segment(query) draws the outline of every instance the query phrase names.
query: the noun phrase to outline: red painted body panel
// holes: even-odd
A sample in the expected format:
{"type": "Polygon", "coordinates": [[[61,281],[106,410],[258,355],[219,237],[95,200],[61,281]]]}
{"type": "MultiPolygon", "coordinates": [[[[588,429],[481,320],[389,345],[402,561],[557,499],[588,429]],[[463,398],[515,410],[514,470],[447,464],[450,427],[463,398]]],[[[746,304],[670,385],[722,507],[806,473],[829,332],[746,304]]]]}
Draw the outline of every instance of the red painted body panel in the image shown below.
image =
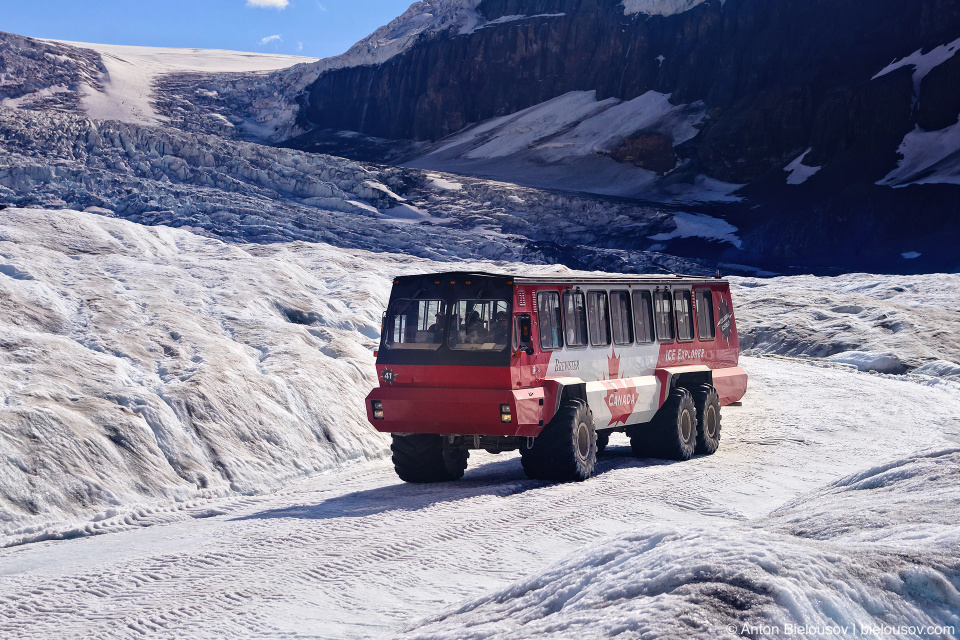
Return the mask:
{"type": "Polygon", "coordinates": [[[746,394],[748,377],[746,371],[739,367],[734,367],[713,371],[713,384],[717,391],[720,398],[721,405],[728,405],[741,399],[746,394]]]}
{"type": "Polygon", "coordinates": [[[405,387],[389,386],[376,388],[368,395],[366,405],[368,419],[378,431],[390,433],[427,433],[469,435],[517,436],[536,436],[542,428],[544,389],[513,390],[405,387]],[[382,420],[373,418],[371,404],[373,400],[381,400],[384,416],[382,420]],[[509,424],[501,421],[500,404],[510,404],[512,420],[509,424]]]}
{"type": "Polygon", "coordinates": [[[510,367],[489,367],[418,365],[385,365],[377,364],[376,368],[381,385],[393,387],[474,389],[514,389],[510,367]],[[391,373],[392,382],[385,381],[384,374],[388,369],[391,373]]]}

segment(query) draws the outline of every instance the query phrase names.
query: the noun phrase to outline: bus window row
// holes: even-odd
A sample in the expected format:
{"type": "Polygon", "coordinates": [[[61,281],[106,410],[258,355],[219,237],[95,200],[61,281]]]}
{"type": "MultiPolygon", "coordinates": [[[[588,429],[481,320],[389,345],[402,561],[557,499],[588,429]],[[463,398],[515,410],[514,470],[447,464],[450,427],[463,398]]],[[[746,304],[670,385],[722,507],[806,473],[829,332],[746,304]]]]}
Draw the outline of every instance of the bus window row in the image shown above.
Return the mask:
{"type": "Polygon", "coordinates": [[[551,291],[541,291],[536,295],[541,349],[552,350],[563,348],[604,347],[612,345],[627,346],[635,344],[686,342],[694,340],[695,327],[694,318],[695,313],[699,340],[712,341],[715,337],[715,327],[712,294],[709,289],[696,290],[693,301],[690,290],[624,291],[567,291],[562,293],[551,291]]]}

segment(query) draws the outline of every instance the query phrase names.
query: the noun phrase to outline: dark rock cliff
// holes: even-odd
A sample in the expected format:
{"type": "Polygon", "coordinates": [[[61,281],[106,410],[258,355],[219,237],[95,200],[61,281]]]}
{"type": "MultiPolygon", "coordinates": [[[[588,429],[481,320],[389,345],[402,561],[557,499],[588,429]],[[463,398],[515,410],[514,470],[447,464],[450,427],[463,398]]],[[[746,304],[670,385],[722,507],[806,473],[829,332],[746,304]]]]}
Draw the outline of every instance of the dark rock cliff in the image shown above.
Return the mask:
{"type": "MultiPolygon", "coordinates": [[[[960,1],[944,0],[727,0],[723,6],[713,0],[681,14],[667,17],[625,16],[618,0],[486,0],[478,9],[490,21],[506,15],[566,14],[558,17],[535,17],[425,41],[379,66],[356,67],[327,72],[312,85],[303,115],[306,126],[351,130],[389,139],[435,140],[474,122],[515,112],[573,90],[597,90],[597,98],[631,99],[649,90],[671,94],[674,104],[704,101],[714,109],[705,129],[692,148],[704,170],[713,177],[737,183],[753,182],[767,169],[777,167],[811,145],[815,151],[807,162],[820,165],[846,150],[879,147],[889,152],[911,127],[912,85],[908,68],[871,82],[870,78],[894,59],[960,37],[960,1]]],[[[920,102],[934,112],[923,117],[934,128],[955,122],[960,111],[957,72],[944,68],[927,77],[920,102]]]]}

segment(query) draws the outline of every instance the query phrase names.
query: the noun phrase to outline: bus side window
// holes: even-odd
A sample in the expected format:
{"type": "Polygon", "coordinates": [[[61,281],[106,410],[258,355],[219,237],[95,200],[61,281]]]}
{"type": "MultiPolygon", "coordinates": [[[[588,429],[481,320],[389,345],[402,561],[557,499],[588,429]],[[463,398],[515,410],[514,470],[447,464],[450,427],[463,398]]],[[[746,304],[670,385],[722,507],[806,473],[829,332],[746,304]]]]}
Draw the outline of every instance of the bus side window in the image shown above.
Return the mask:
{"type": "Polygon", "coordinates": [[[714,315],[712,291],[708,289],[697,290],[695,298],[697,315],[698,336],[701,341],[711,341],[715,339],[716,335],[716,326],[714,315]]]}
{"type": "Polygon", "coordinates": [[[650,291],[635,291],[633,294],[634,318],[634,322],[636,342],[642,344],[654,343],[655,339],[652,297],[650,291]]]}
{"type": "Polygon", "coordinates": [[[613,291],[610,295],[611,318],[612,334],[614,343],[618,345],[628,345],[633,343],[633,336],[631,316],[630,298],[628,292],[624,291],[613,291]]]}
{"type": "Polygon", "coordinates": [[[654,308],[657,339],[661,342],[673,342],[674,338],[674,330],[672,300],[670,292],[666,291],[659,291],[654,294],[654,308]]]}
{"type": "Polygon", "coordinates": [[[396,343],[403,343],[405,340],[405,333],[406,315],[399,314],[394,317],[394,325],[392,329],[392,334],[390,337],[390,341],[396,343]]]}
{"type": "Polygon", "coordinates": [[[587,321],[584,294],[580,292],[574,292],[566,291],[564,295],[564,324],[566,331],[566,344],[571,347],[585,347],[587,343],[587,321]]]}
{"type": "Polygon", "coordinates": [[[602,291],[592,291],[587,293],[587,305],[591,342],[592,346],[609,346],[610,340],[609,315],[606,292],[602,291]]]}
{"type": "Polygon", "coordinates": [[[693,328],[693,314],[690,291],[682,290],[674,293],[677,329],[677,339],[681,341],[691,341],[694,339],[693,328]]]}
{"type": "Polygon", "coordinates": [[[562,348],[563,344],[560,299],[558,292],[539,292],[537,299],[540,344],[542,349],[557,349],[562,348]]]}

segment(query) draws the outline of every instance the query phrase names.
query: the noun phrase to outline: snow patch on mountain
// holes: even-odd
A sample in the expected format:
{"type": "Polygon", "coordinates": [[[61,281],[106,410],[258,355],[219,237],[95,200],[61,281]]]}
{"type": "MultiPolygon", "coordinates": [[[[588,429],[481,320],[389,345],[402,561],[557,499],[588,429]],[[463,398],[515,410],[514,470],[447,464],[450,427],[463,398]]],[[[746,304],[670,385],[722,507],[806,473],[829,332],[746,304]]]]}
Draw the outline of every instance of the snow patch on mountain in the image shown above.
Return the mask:
{"type": "Polygon", "coordinates": [[[93,50],[104,56],[109,55],[132,66],[139,67],[146,73],[195,72],[258,72],[285,69],[296,64],[315,62],[317,58],[279,54],[211,49],[155,47],[62,41],[51,40],[76,47],[93,50]]]}
{"type": "Polygon", "coordinates": [[[580,120],[573,129],[558,136],[541,145],[545,158],[558,160],[577,155],[582,156],[613,151],[624,139],[640,131],[661,133],[669,137],[674,147],[695,137],[699,132],[698,126],[705,116],[706,108],[701,102],[690,105],[674,105],[670,103],[670,95],[649,91],[629,101],[617,103],[614,98],[614,104],[580,120]]]}
{"type": "Polygon", "coordinates": [[[737,199],[730,195],[741,186],[724,183],[701,176],[692,176],[662,184],[657,173],[626,162],[617,162],[610,157],[621,144],[635,135],[655,136],[675,146],[694,138],[706,113],[705,104],[675,105],[670,103],[670,95],[651,91],[627,102],[612,97],[598,102],[595,91],[573,91],[510,115],[494,118],[467,128],[425,148],[404,166],[464,173],[546,188],[573,189],[597,194],[671,201],[711,201],[737,199]]]}
{"type": "Polygon", "coordinates": [[[960,117],[957,123],[937,131],[925,131],[918,126],[905,136],[897,151],[902,157],[896,168],[876,184],[900,188],[915,184],[960,184],[960,117]]]}
{"type": "MultiPolygon", "coordinates": [[[[897,151],[902,156],[896,168],[875,184],[897,188],[922,184],[960,184],[960,114],[958,114],[958,123],[936,131],[928,131],[918,127],[906,134],[897,151]]],[[[893,62],[875,75],[873,80],[901,68],[913,67],[913,96],[914,104],[919,99],[921,82],[932,70],[953,57],[960,49],[960,38],[949,43],[936,47],[925,53],[921,49],[908,56],[893,62]]]]}
{"type": "Polygon", "coordinates": [[[652,16],[668,16],[686,12],[704,3],[707,0],[623,0],[622,4],[624,8],[624,15],[642,14],[652,16]]]}
{"type": "Polygon", "coordinates": [[[547,18],[562,17],[566,15],[565,13],[544,13],[531,15],[520,14],[504,16],[490,21],[483,21],[471,26],[464,26],[459,33],[461,35],[469,35],[480,29],[495,26],[527,19],[540,18],[547,18]]]}
{"type": "Polygon", "coordinates": [[[953,57],[960,48],[960,38],[952,42],[939,46],[925,53],[921,49],[901,59],[894,61],[871,78],[873,80],[888,74],[898,69],[909,66],[913,66],[914,102],[919,98],[921,82],[931,70],[953,57]]]}
{"type": "Polygon", "coordinates": [[[788,185],[798,185],[803,183],[822,169],[822,166],[810,166],[803,164],[804,159],[813,149],[809,148],[785,167],[784,169],[788,174],[786,181],[788,185]]]}
{"type": "Polygon", "coordinates": [[[437,147],[426,152],[424,156],[442,155],[453,150],[471,159],[501,158],[526,150],[541,150],[544,160],[557,162],[569,157],[588,156],[601,152],[608,152],[629,135],[642,130],[654,130],[669,134],[675,145],[689,140],[698,133],[697,126],[705,115],[705,105],[671,105],[670,95],[650,91],[632,100],[623,102],[615,98],[597,101],[595,91],[574,91],[507,116],[491,119],[445,138],[437,147]]]}
{"type": "Polygon", "coordinates": [[[692,214],[682,212],[674,214],[673,221],[677,228],[673,231],[650,236],[651,240],[661,242],[677,238],[686,238],[697,237],[709,240],[729,243],[738,249],[742,248],[742,242],[736,234],[738,229],[724,220],[701,214],[692,214]]]}

